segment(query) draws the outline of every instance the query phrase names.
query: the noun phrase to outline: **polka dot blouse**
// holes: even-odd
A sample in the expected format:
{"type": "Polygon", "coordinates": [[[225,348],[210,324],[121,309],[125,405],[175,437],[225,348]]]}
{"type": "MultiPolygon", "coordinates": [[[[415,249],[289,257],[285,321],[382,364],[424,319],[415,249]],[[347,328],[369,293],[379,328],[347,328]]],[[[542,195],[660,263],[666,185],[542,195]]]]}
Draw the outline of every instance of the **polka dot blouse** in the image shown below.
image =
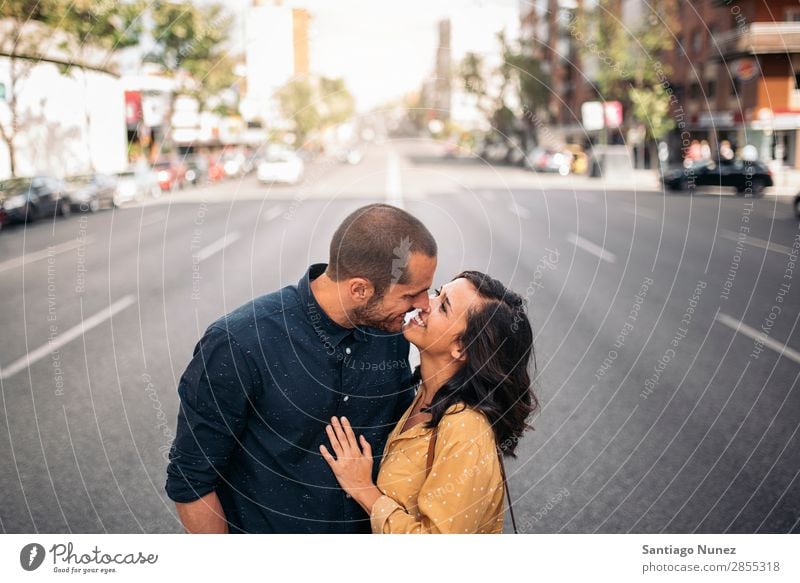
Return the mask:
{"type": "Polygon", "coordinates": [[[421,423],[402,431],[414,405],[412,404],[388,438],[379,471],[377,485],[383,496],[376,501],[371,512],[372,533],[390,534],[395,533],[501,533],[503,525],[503,481],[493,433],[490,424],[482,413],[461,405],[450,406],[440,422],[430,474],[426,475],[426,465],[430,439],[433,431],[421,423]]]}

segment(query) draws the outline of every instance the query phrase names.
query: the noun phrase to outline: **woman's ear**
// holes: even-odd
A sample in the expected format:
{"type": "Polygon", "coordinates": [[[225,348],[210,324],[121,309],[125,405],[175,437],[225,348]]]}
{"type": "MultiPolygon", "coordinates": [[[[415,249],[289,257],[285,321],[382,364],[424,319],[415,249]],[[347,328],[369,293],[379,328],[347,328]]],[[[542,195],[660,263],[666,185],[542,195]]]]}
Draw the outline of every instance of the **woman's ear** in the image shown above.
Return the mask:
{"type": "Polygon", "coordinates": [[[458,342],[451,351],[451,356],[454,361],[462,362],[466,362],[466,355],[460,342],[458,342]]]}

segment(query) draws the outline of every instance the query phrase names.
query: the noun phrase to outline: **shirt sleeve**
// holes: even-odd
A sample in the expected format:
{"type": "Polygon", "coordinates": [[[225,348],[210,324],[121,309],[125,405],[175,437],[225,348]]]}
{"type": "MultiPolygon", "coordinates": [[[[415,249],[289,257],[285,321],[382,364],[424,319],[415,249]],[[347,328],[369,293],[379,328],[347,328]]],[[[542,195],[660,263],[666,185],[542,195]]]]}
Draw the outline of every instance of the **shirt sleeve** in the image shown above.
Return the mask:
{"type": "Polygon", "coordinates": [[[465,411],[454,415],[445,415],[441,421],[430,474],[426,478],[418,497],[419,520],[391,497],[384,495],[376,501],[371,512],[371,522],[373,533],[391,534],[397,533],[435,534],[476,533],[487,511],[496,499],[495,494],[497,489],[503,486],[493,433],[489,424],[481,414],[473,411],[465,411]]]}
{"type": "Polygon", "coordinates": [[[180,402],[175,439],[170,449],[165,490],[170,499],[177,502],[191,502],[214,490],[221,474],[225,468],[244,428],[251,402],[257,388],[255,383],[257,376],[243,350],[225,329],[211,325],[196,346],[191,360],[180,380],[178,390],[180,402]]]}

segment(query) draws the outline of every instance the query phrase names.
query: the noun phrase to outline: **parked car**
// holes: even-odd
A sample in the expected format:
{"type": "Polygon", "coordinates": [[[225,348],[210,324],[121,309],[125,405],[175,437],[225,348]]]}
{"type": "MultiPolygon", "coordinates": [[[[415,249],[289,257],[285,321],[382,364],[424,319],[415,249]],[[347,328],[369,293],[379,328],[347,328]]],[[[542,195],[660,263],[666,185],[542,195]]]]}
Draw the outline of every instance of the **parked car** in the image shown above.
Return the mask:
{"type": "Polygon", "coordinates": [[[159,160],[153,167],[157,174],[157,180],[162,191],[169,191],[175,188],[181,189],[185,186],[186,178],[186,165],[178,159],[159,160]]]}
{"type": "Polygon", "coordinates": [[[132,166],[127,170],[116,175],[117,187],[114,202],[114,206],[120,206],[130,201],[142,202],[148,195],[154,198],[159,197],[162,193],[156,173],[149,165],[144,164],[137,166],[132,166]]]}
{"type": "Polygon", "coordinates": [[[222,158],[222,164],[226,177],[241,177],[245,175],[245,158],[243,154],[236,152],[238,153],[226,153],[222,158]]]}
{"type": "Polygon", "coordinates": [[[225,172],[220,159],[214,155],[208,155],[206,158],[208,164],[208,168],[207,172],[209,181],[216,182],[225,178],[225,172]]]}
{"type": "Polygon", "coordinates": [[[502,140],[485,138],[479,141],[477,149],[479,157],[490,163],[505,163],[509,154],[509,144],[502,140]]]}
{"type": "Polygon", "coordinates": [[[559,151],[539,147],[533,150],[527,158],[527,163],[531,169],[537,172],[552,173],[557,173],[563,176],[567,175],[571,172],[572,158],[572,154],[568,151],[559,151]]]}
{"type": "Polygon", "coordinates": [[[363,159],[363,154],[358,147],[343,147],[337,153],[337,159],[342,163],[346,163],[352,165],[358,165],[363,159]]]}
{"type": "Polygon", "coordinates": [[[201,155],[188,155],[185,160],[186,171],[185,176],[187,182],[196,185],[207,183],[209,179],[208,172],[209,164],[207,158],[201,155]]]}
{"type": "Polygon", "coordinates": [[[5,224],[13,222],[28,222],[43,218],[48,218],[56,215],[69,216],[71,208],[63,181],[47,176],[37,176],[30,178],[14,178],[0,182],[0,223],[5,224]]]}
{"type": "Polygon", "coordinates": [[[718,186],[735,188],[739,196],[750,193],[754,196],[759,196],[763,194],[764,188],[773,186],[771,171],[764,163],[757,161],[747,161],[739,159],[722,160],[718,163],[712,160],[702,160],[691,163],[688,167],[670,168],[662,173],[662,180],[666,188],[675,191],[681,191],[688,190],[692,182],[696,186],[718,186]]]}
{"type": "Polygon", "coordinates": [[[571,160],[570,171],[573,174],[585,174],[588,172],[589,164],[589,158],[583,147],[577,144],[567,144],[564,149],[571,154],[572,158],[571,160]]]}
{"type": "Polygon", "coordinates": [[[258,180],[263,183],[276,183],[295,184],[300,181],[304,170],[304,163],[295,153],[287,151],[288,152],[270,153],[258,164],[257,173],[258,180]]]}
{"type": "Polygon", "coordinates": [[[66,181],[71,210],[79,212],[94,212],[104,207],[111,208],[114,204],[114,200],[117,190],[117,184],[115,178],[105,174],[97,173],[70,177],[66,181]]]}

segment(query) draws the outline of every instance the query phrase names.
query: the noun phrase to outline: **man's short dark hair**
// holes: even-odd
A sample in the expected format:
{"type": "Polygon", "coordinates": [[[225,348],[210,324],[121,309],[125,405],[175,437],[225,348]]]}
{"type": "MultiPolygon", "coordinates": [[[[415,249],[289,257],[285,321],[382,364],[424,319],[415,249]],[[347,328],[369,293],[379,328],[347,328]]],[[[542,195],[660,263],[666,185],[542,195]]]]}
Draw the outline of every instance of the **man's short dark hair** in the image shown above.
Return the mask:
{"type": "Polygon", "coordinates": [[[391,283],[405,284],[409,281],[408,262],[411,253],[421,253],[428,257],[437,257],[437,245],[429,230],[416,218],[406,211],[387,204],[372,204],[360,208],[349,215],[338,227],[332,238],[327,273],[332,280],[339,281],[355,277],[364,277],[374,285],[376,297],[382,296],[391,283]]]}

